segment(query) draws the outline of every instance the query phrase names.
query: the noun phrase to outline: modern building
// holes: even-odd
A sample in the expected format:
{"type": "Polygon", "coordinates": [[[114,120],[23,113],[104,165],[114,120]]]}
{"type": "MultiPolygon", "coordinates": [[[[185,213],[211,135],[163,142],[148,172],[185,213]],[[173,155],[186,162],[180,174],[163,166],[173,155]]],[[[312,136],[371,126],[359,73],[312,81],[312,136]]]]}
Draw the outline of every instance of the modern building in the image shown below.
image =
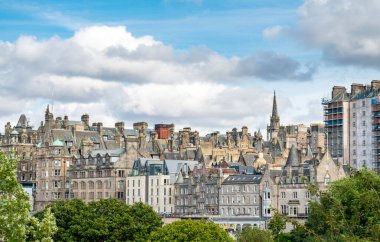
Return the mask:
{"type": "Polygon", "coordinates": [[[333,88],[331,98],[321,100],[324,107],[325,130],[327,134],[327,139],[326,143],[330,151],[333,158],[342,164],[346,164],[358,169],[364,166],[375,170],[380,175],[379,167],[380,163],[379,157],[380,151],[378,147],[380,139],[378,139],[380,127],[379,124],[379,103],[380,81],[374,79],[370,85],[357,84],[355,83],[351,85],[351,93],[347,92],[346,87],[334,86],[333,88]]]}

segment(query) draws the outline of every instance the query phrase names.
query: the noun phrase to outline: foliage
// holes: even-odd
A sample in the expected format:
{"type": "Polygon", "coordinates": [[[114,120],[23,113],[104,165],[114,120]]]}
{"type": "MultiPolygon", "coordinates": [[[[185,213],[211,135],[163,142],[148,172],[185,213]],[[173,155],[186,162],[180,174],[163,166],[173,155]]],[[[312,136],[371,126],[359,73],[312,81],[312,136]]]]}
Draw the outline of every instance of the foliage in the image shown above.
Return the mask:
{"type": "Polygon", "coordinates": [[[156,231],[151,234],[151,241],[169,241],[184,242],[190,241],[229,242],[233,240],[226,231],[225,231],[216,224],[212,222],[207,222],[204,220],[200,221],[190,220],[180,220],[164,226],[160,230],[156,231]]]}
{"type": "Polygon", "coordinates": [[[380,236],[380,177],[373,172],[363,169],[354,173],[352,177],[348,177],[331,183],[327,191],[316,191],[315,193],[319,199],[310,203],[311,212],[305,225],[293,230],[290,234],[292,241],[300,241],[299,238],[307,238],[302,241],[377,241],[380,236]]]}
{"type": "Polygon", "coordinates": [[[244,227],[237,235],[237,242],[249,242],[253,241],[258,242],[273,242],[273,239],[270,231],[262,230],[258,228],[254,227],[244,227]]]}
{"type": "Polygon", "coordinates": [[[269,222],[268,227],[272,234],[274,238],[278,241],[279,241],[278,239],[284,229],[284,228],[286,224],[286,218],[282,216],[281,215],[277,210],[274,210],[275,212],[273,216],[269,222]]]}
{"type": "Polygon", "coordinates": [[[29,217],[30,208],[29,197],[17,181],[17,165],[18,163],[16,159],[6,157],[4,153],[0,151],[0,232],[0,237],[6,241],[23,241],[27,240],[48,242],[52,240],[51,238],[57,229],[54,216],[49,209],[46,214],[46,215],[41,218],[41,221],[37,219],[29,217]]]}
{"type": "Polygon", "coordinates": [[[7,158],[3,152],[0,152],[0,225],[0,238],[11,241],[21,241],[25,240],[26,228],[25,224],[28,222],[28,215],[30,208],[29,200],[28,196],[21,186],[17,181],[16,173],[17,171],[17,160],[13,158],[7,158]]]}
{"type": "MultiPolygon", "coordinates": [[[[151,208],[152,207],[140,203],[130,206],[121,201],[114,199],[104,199],[95,202],[91,202],[87,204],[80,200],[75,199],[57,202],[50,206],[55,215],[57,221],[58,231],[54,237],[54,241],[147,241],[150,233],[158,229],[162,226],[161,220],[151,208]]],[[[42,216],[46,211],[34,215],[38,217],[42,216]]]]}
{"type": "Polygon", "coordinates": [[[56,225],[56,221],[54,216],[49,207],[41,221],[34,217],[31,217],[28,222],[27,241],[46,242],[52,241],[52,239],[54,235],[57,231],[58,229],[56,225]]]}

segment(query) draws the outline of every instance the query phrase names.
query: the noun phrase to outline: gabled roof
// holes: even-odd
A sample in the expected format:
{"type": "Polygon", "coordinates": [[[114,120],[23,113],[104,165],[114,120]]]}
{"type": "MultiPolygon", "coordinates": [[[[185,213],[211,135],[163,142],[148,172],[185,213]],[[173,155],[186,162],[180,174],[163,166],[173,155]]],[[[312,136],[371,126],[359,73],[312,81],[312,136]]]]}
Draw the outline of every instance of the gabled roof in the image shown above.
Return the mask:
{"type": "Polygon", "coordinates": [[[294,144],[293,144],[290,150],[288,158],[286,162],[286,166],[299,166],[300,162],[298,156],[298,152],[294,144]]]}

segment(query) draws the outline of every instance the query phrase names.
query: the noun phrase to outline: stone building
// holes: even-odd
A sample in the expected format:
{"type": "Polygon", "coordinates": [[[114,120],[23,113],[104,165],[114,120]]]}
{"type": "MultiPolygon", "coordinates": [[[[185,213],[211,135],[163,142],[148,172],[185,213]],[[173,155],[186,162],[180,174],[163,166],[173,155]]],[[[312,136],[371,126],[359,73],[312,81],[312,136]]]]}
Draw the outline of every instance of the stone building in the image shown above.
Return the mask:
{"type": "Polygon", "coordinates": [[[35,153],[37,141],[37,133],[29,124],[25,115],[23,113],[17,122],[16,126],[12,127],[9,121],[5,126],[5,131],[4,135],[0,135],[0,150],[4,151],[8,156],[13,152],[14,158],[15,156],[19,160],[17,172],[17,181],[25,187],[35,187],[36,179],[36,164],[34,155],[35,153]]]}
{"type": "Polygon", "coordinates": [[[72,163],[69,169],[70,189],[71,198],[78,198],[84,201],[96,201],[105,198],[116,198],[124,201],[126,192],[126,177],[128,172],[127,167],[127,162],[125,150],[122,148],[114,150],[96,150],[87,155],[80,155],[78,158],[75,154],[72,158],[72,163]]]}
{"type": "Polygon", "coordinates": [[[69,191],[70,185],[67,170],[71,162],[71,155],[65,151],[63,142],[57,139],[53,143],[42,146],[41,142],[37,145],[37,149],[35,157],[37,162],[36,173],[36,189],[34,194],[35,198],[34,205],[35,203],[35,210],[40,211],[44,209],[47,205],[59,200],[68,199],[69,197],[69,191]]]}

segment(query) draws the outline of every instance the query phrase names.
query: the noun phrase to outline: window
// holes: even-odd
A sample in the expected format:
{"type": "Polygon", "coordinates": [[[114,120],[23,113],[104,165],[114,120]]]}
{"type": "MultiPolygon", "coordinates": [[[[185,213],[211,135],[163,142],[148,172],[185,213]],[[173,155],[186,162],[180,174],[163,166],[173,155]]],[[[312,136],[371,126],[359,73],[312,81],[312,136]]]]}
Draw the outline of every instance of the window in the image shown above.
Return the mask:
{"type": "Polygon", "coordinates": [[[362,136],[365,136],[366,135],[366,131],[364,129],[362,132],[362,136]]]}
{"type": "Polygon", "coordinates": [[[55,177],[56,176],[60,176],[61,174],[61,170],[59,169],[55,169],[54,172],[55,177]]]}
{"type": "Polygon", "coordinates": [[[353,113],[353,118],[357,117],[356,116],[356,113],[354,111],[353,113]]]}
{"type": "Polygon", "coordinates": [[[292,207],[291,206],[289,210],[290,214],[291,215],[298,215],[298,207],[294,207],[296,206],[292,207]]]}
{"type": "Polygon", "coordinates": [[[26,171],[26,164],[21,164],[21,169],[22,171],[26,171]]]}
{"type": "Polygon", "coordinates": [[[353,127],[356,127],[356,122],[354,120],[353,125],[353,127]]]}
{"type": "Polygon", "coordinates": [[[362,102],[362,107],[365,107],[366,105],[366,103],[364,99],[362,102]]]}
{"type": "Polygon", "coordinates": [[[61,164],[60,160],[55,160],[54,163],[55,166],[60,166],[61,164]]]}
{"type": "Polygon", "coordinates": [[[353,131],[353,134],[352,132],[353,136],[356,136],[356,131],[353,131]]]}
{"type": "Polygon", "coordinates": [[[286,205],[281,205],[281,212],[283,215],[287,215],[288,213],[288,206],[286,205]]]}
{"type": "Polygon", "coordinates": [[[356,103],[353,103],[353,108],[356,108],[356,103]]]}
{"type": "Polygon", "coordinates": [[[125,175],[125,174],[124,170],[119,170],[118,173],[119,173],[119,177],[124,177],[125,175]]]}
{"type": "Polygon", "coordinates": [[[281,198],[286,198],[286,193],[285,192],[281,192],[281,198]]]}
{"type": "Polygon", "coordinates": [[[353,155],[356,155],[356,151],[357,150],[353,149],[353,155]]]}
{"type": "Polygon", "coordinates": [[[362,111],[362,116],[366,116],[366,111],[362,111]]]}
{"type": "Polygon", "coordinates": [[[53,181],[54,187],[55,188],[60,188],[61,186],[61,182],[59,181],[53,181]]]}
{"type": "Polygon", "coordinates": [[[366,121],[364,121],[366,120],[362,121],[362,125],[365,126],[366,126],[366,121]]]}
{"type": "Polygon", "coordinates": [[[364,146],[366,145],[366,141],[364,139],[362,142],[363,147],[364,146]]]}
{"type": "Polygon", "coordinates": [[[366,150],[363,150],[363,156],[366,156],[366,150]]]}
{"type": "Polygon", "coordinates": [[[124,197],[124,193],[122,192],[117,192],[117,198],[119,199],[123,199],[124,197]]]}
{"type": "Polygon", "coordinates": [[[305,214],[309,214],[310,211],[308,205],[305,205],[305,214]]]}
{"type": "Polygon", "coordinates": [[[88,177],[93,178],[94,176],[94,171],[89,171],[88,173],[88,177]]]}
{"type": "Polygon", "coordinates": [[[356,140],[353,140],[353,146],[356,146],[356,140]]]}
{"type": "Polygon", "coordinates": [[[293,198],[296,199],[298,198],[298,196],[297,192],[293,192],[293,198]]]}
{"type": "Polygon", "coordinates": [[[306,199],[310,198],[310,192],[308,191],[306,191],[305,196],[305,198],[308,198],[306,199]]]}

